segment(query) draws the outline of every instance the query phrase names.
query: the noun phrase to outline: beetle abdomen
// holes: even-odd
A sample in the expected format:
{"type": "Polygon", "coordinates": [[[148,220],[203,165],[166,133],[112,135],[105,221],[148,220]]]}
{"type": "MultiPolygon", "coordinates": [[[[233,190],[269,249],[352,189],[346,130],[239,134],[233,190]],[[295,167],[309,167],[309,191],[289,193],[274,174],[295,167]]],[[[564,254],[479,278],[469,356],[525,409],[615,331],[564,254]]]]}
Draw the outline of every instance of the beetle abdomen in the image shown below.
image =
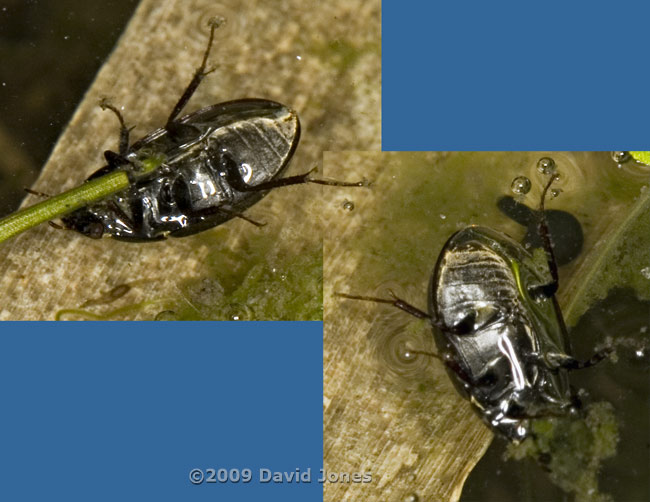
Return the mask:
{"type": "MultiPolygon", "coordinates": [[[[235,170],[244,184],[253,186],[270,181],[280,176],[286,169],[299,141],[300,125],[297,114],[286,106],[271,101],[255,99],[244,99],[210,106],[179,119],[173,125],[171,131],[164,128],[158,129],[132,145],[126,158],[131,163],[122,167],[136,179],[127,189],[97,203],[72,213],[62,220],[67,227],[95,237],[105,234],[124,240],[155,240],[170,236],[178,237],[193,234],[218,225],[241,213],[264,197],[267,191],[241,191],[231,183],[227,167],[235,170]],[[160,166],[144,174],[139,172],[140,166],[156,158],[162,159],[160,166]]],[[[102,175],[108,168],[101,168],[102,175]]]]}
{"type": "Polygon", "coordinates": [[[553,302],[549,299],[532,299],[528,292],[530,286],[537,286],[547,278],[534,265],[531,255],[520,245],[505,235],[487,228],[469,227],[452,236],[444,246],[437,263],[429,288],[429,311],[437,327],[434,331],[438,349],[447,356],[447,368],[456,386],[470,400],[481,417],[491,426],[512,439],[522,439],[527,433],[527,420],[532,417],[563,413],[571,404],[566,371],[546,366],[544,361],[537,359],[538,354],[563,353],[564,347],[557,344],[559,329],[553,302]]]}

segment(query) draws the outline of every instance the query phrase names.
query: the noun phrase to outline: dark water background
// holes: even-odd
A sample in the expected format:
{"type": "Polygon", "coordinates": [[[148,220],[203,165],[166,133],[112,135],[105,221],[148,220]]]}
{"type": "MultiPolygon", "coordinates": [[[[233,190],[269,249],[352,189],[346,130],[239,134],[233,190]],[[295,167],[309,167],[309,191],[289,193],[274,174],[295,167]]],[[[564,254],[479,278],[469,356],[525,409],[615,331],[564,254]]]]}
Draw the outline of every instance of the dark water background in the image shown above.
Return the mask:
{"type": "Polygon", "coordinates": [[[137,0],[0,0],[0,129],[0,216],[13,211],[25,196],[23,188],[31,186],[48,157],[59,136],[121,34],[137,5],[137,0]]]}

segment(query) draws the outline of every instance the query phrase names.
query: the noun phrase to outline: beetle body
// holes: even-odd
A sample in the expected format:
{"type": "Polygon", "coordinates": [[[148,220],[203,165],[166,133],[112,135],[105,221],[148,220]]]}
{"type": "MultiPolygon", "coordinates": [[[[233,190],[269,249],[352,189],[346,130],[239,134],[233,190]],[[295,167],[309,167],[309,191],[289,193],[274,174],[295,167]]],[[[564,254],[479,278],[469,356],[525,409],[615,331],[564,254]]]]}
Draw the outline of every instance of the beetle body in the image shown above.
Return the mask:
{"type": "Polygon", "coordinates": [[[391,294],[391,299],[336,293],[345,298],[390,304],[420,319],[427,319],[431,322],[439,354],[408,350],[437,357],[443,361],[454,384],[488,426],[511,441],[518,442],[531,435],[530,419],[567,416],[579,410],[580,401],[569,385],[568,371],[592,366],[605,359],[613,351],[609,346],[598,351],[586,362],[571,357],[568,333],[555,294],[558,287],[558,272],[544,207],[545,196],[558,174],[552,173],[543,190],[539,208],[537,230],[543,246],[542,257],[533,256],[523,246],[504,234],[485,227],[470,226],[452,235],[441,250],[429,284],[428,299],[428,313],[391,294]]]}
{"type": "Polygon", "coordinates": [[[73,212],[62,219],[65,226],[92,237],[100,237],[105,234],[122,240],[143,241],[190,235],[218,225],[240,214],[265,196],[268,190],[249,189],[278,179],[286,169],[299,141],[300,126],[297,114],[282,104],[260,99],[244,99],[210,106],[176,120],[172,127],[160,128],[133,144],[123,156],[122,165],[107,165],[92,175],[89,179],[106,174],[115,169],[125,169],[133,181],[128,188],[106,199],[73,212]]]}
{"type": "Polygon", "coordinates": [[[494,429],[513,440],[522,440],[528,433],[528,419],[566,414],[575,401],[570,389],[567,370],[560,367],[564,361],[571,360],[556,304],[551,297],[543,293],[545,286],[552,281],[546,263],[541,266],[536,265],[531,255],[519,244],[504,234],[482,227],[469,227],[453,235],[442,249],[430,283],[428,305],[430,317],[434,322],[434,335],[438,349],[444,356],[449,374],[461,393],[468,398],[481,418],[494,429]]]}

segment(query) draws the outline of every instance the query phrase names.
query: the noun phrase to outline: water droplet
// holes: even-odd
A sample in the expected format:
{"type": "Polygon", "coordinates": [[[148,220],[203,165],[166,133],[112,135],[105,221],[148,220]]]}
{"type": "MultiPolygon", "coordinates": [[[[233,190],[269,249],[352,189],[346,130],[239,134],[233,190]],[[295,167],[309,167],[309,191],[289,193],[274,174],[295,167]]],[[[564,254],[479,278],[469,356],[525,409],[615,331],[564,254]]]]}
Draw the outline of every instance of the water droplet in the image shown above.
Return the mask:
{"type": "Polygon", "coordinates": [[[617,163],[623,163],[629,160],[630,156],[628,152],[626,151],[615,151],[611,152],[611,154],[612,159],[617,163]]]}
{"type": "Polygon", "coordinates": [[[408,495],[404,498],[404,502],[418,502],[419,500],[419,498],[417,494],[413,493],[408,495]]]}
{"type": "Polygon", "coordinates": [[[539,159],[537,163],[537,167],[538,171],[546,175],[552,174],[555,172],[556,166],[555,162],[552,158],[548,157],[544,157],[539,159]]]}
{"type": "Polygon", "coordinates": [[[641,269],[641,273],[645,278],[650,280],[650,267],[643,267],[645,268],[641,269]]]}
{"type": "Polygon", "coordinates": [[[550,193],[551,198],[555,198],[559,196],[562,192],[562,190],[560,189],[552,189],[551,188],[550,193]]]}
{"type": "Polygon", "coordinates": [[[352,211],[354,208],[355,207],[353,202],[348,200],[345,200],[342,206],[344,210],[348,211],[352,211]]]}
{"type": "Polygon", "coordinates": [[[525,195],[530,191],[531,187],[531,183],[530,179],[524,176],[518,176],[512,180],[511,188],[512,192],[518,195],[525,195]]]}

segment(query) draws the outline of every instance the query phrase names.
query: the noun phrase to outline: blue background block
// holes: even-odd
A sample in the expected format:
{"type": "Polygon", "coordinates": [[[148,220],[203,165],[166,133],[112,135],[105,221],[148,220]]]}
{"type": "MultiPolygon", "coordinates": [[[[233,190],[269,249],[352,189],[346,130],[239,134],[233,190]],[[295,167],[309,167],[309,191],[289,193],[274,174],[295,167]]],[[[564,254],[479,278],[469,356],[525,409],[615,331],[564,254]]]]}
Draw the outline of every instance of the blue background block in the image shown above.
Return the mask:
{"type": "Polygon", "coordinates": [[[650,143],[650,105],[647,25],[650,18],[650,3],[626,0],[614,2],[580,0],[569,2],[555,0],[538,2],[460,0],[439,2],[383,2],[382,149],[395,150],[647,150],[650,143]]]}
{"type": "Polygon", "coordinates": [[[161,501],[228,500],[322,500],[322,486],[317,481],[322,462],[322,323],[317,322],[77,323],[3,323],[0,338],[0,473],[0,500],[23,501],[52,500],[80,501],[151,500],[161,501]],[[191,484],[188,476],[192,468],[252,469],[252,482],[191,484]],[[258,483],[260,467],[276,471],[312,470],[312,483],[258,483]]]}

